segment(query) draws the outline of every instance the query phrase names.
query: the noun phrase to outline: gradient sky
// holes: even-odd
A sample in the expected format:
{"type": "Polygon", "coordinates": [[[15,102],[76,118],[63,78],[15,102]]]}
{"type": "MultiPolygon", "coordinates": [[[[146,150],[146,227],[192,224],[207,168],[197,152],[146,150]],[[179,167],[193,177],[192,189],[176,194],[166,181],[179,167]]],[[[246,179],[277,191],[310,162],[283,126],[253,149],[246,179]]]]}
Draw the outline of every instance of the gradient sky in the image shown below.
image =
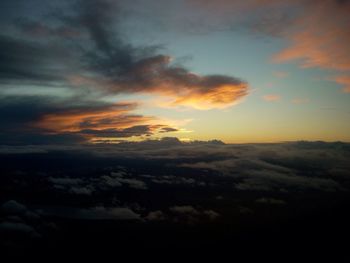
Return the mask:
{"type": "Polygon", "coordinates": [[[245,1],[211,0],[136,0],[132,1],[116,0],[49,1],[37,0],[3,0],[0,5],[0,30],[0,144],[13,144],[107,142],[125,140],[139,140],[172,136],[185,140],[202,140],[219,139],[229,143],[303,140],[350,141],[350,1],[330,0],[249,0],[245,1]]]}

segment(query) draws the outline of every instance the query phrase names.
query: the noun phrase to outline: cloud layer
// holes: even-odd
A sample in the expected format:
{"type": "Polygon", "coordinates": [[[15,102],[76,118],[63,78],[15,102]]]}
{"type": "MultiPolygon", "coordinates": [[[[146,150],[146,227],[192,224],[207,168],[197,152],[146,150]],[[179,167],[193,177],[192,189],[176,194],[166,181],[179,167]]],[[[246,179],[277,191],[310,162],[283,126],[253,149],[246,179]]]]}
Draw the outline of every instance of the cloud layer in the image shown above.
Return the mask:
{"type": "MultiPolygon", "coordinates": [[[[324,238],[325,226],[330,225],[329,232],[335,233],[334,226],[343,222],[337,233],[341,233],[348,224],[347,212],[350,188],[349,172],[350,147],[347,143],[304,142],[269,144],[223,144],[218,141],[183,143],[173,137],[157,141],[127,142],[115,145],[91,145],[2,146],[0,152],[0,190],[2,198],[0,209],[0,247],[17,251],[21,246],[42,249],[49,245],[55,248],[68,246],[74,249],[78,247],[105,250],[107,245],[135,248],[138,244],[135,240],[144,240],[140,247],[156,246],[181,247],[188,238],[193,237],[187,246],[201,246],[201,242],[220,240],[228,235],[236,241],[241,232],[244,241],[248,234],[254,238],[259,237],[259,229],[266,229],[259,240],[258,247],[275,230],[287,239],[273,238],[278,242],[290,240],[290,234],[285,235],[285,231],[296,225],[292,230],[299,238],[313,226],[316,234],[323,229],[320,235],[324,238]],[[184,233],[182,238],[176,238],[180,233],[184,233]],[[213,239],[209,233],[216,233],[213,239]]],[[[305,247],[311,246],[309,240],[305,247]]],[[[227,242],[231,248],[233,242],[227,242]]]]}

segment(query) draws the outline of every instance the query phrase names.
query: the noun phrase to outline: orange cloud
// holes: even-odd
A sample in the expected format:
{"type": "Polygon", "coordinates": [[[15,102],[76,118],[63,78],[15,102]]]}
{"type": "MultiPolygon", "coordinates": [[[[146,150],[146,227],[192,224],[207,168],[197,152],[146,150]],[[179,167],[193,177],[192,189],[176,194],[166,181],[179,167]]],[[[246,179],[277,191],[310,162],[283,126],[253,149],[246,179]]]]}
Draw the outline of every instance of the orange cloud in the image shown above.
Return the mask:
{"type": "Polygon", "coordinates": [[[225,85],[219,86],[211,90],[202,93],[195,90],[188,90],[185,95],[177,97],[172,103],[174,105],[181,105],[188,106],[192,107],[196,109],[200,109],[225,108],[231,106],[237,103],[244,97],[247,95],[247,88],[245,84],[229,84],[225,85]]]}
{"type": "MultiPolygon", "coordinates": [[[[288,31],[287,38],[291,40],[292,44],[288,47],[275,55],[272,59],[276,62],[284,62],[293,60],[297,60],[303,68],[315,67],[335,70],[341,72],[350,72],[350,2],[342,1],[323,0],[325,1],[312,2],[304,5],[304,12],[295,23],[288,31]]],[[[335,79],[337,83],[345,85],[344,92],[349,91],[348,78],[343,76],[335,79]]]]}
{"type": "Polygon", "coordinates": [[[104,90],[105,92],[114,94],[125,93],[142,93],[159,95],[165,97],[170,98],[170,106],[185,106],[197,109],[203,109],[222,108],[234,105],[243,99],[248,93],[249,88],[247,83],[236,78],[223,75],[205,75],[203,76],[195,74],[180,66],[173,66],[171,63],[171,57],[162,55],[158,55],[142,59],[136,62],[124,73],[123,77],[119,78],[102,77],[98,78],[90,78],[82,76],[71,76],[69,79],[72,84],[79,86],[93,86],[104,90]]]}
{"type": "Polygon", "coordinates": [[[117,104],[105,106],[88,108],[84,107],[73,109],[69,109],[43,115],[38,123],[35,124],[37,127],[57,132],[77,132],[83,128],[96,127],[100,129],[118,127],[123,128],[135,123],[139,123],[145,120],[143,116],[133,115],[128,115],[126,114],[136,106],[134,105],[120,103],[122,104],[117,104]]]}
{"type": "Polygon", "coordinates": [[[309,102],[310,100],[307,98],[295,98],[290,101],[294,104],[304,104],[309,102]]]}
{"type": "MultiPolygon", "coordinates": [[[[347,78],[342,75],[350,76],[350,1],[324,0],[250,0],[244,1],[222,0],[215,1],[207,0],[189,0],[190,3],[195,4],[196,8],[200,8],[205,9],[209,19],[218,19],[223,23],[245,25],[257,32],[285,38],[290,41],[289,46],[274,55],[272,60],[277,63],[293,61],[297,61],[302,68],[311,68],[315,67],[325,69],[330,69],[340,72],[341,76],[334,79],[337,83],[344,85],[343,92],[348,92],[349,88],[347,78]]],[[[285,77],[285,75],[276,73],[275,77],[285,77]]]]}
{"type": "Polygon", "coordinates": [[[344,76],[336,76],[338,77],[334,78],[335,82],[341,85],[343,85],[343,92],[348,93],[350,93],[350,76],[342,75],[344,76]]]}
{"type": "Polygon", "coordinates": [[[275,102],[280,100],[281,98],[281,96],[276,94],[271,94],[267,95],[264,95],[263,98],[265,101],[271,102],[275,102]]]}
{"type": "Polygon", "coordinates": [[[289,73],[288,72],[280,71],[276,71],[272,73],[274,74],[273,75],[278,78],[285,78],[289,76],[289,73]]]}
{"type": "Polygon", "coordinates": [[[122,138],[142,136],[149,136],[155,134],[160,134],[180,131],[176,128],[170,126],[170,122],[158,123],[161,121],[151,116],[134,115],[130,112],[135,108],[135,104],[129,103],[117,103],[119,104],[108,105],[80,106],[73,108],[59,109],[46,114],[44,113],[42,117],[31,126],[38,128],[48,134],[76,134],[92,142],[108,140],[114,140],[117,138],[122,138]]]}

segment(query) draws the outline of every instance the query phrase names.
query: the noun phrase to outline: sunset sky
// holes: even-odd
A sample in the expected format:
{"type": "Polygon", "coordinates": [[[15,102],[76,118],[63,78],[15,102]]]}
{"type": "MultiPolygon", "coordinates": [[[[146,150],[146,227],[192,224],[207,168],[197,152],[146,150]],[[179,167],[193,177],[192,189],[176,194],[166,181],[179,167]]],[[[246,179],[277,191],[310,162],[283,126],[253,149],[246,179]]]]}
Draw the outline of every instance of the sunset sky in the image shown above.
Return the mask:
{"type": "Polygon", "coordinates": [[[259,142],[273,142],[303,140],[350,141],[350,2],[337,0],[248,0],[244,1],[216,0],[135,0],[131,1],[121,0],[81,1],[5,0],[0,2],[0,144],[49,144],[123,141],[177,137],[182,140],[205,140],[218,139],[228,143],[259,142]]]}
{"type": "Polygon", "coordinates": [[[335,262],[350,262],[348,243],[350,229],[350,0],[0,0],[0,256],[12,262],[23,257],[22,263],[32,259],[68,258],[91,259],[94,255],[102,263],[104,258],[129,261],[134,257],[146,262],[149,255],[153,263],[158,256],[164,263],[179,256],[179,262],[194,257],[198,263],[211,257],[219,262],[227,259],[248,261],[287,262],[315,262],[319,259],[335,262]]]}

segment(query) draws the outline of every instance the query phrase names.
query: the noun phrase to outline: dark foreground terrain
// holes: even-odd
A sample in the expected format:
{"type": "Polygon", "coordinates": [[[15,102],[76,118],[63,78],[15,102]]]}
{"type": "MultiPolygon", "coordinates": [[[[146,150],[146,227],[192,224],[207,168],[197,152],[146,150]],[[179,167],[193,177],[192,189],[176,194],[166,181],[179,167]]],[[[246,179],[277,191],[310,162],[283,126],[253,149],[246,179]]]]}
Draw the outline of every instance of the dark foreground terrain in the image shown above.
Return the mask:
{"type": "Polygon", "coordinates": [[[75,257],[83,259],[95,256],[101,259],[109,257],[116,260],[140,258],[145,260],[161,258],[165,261],[180,257],[185,261],[189,255],[198,259],[209,257],[217,261],[224,256],[229,256],[228,261],[256,259],[276,259],[281,262],[326,259],[332,262],[345,262],[349,259],[350,217],[350,145],[342,143],[304,142],[273,144],[226,145],[216,141],[208,142],[182,143],[174,139],[168,138],[161,141],[73,147],[33,146],[0,148],[0,245],[2,258],[34,257],[49,260],[75,257]]]}

